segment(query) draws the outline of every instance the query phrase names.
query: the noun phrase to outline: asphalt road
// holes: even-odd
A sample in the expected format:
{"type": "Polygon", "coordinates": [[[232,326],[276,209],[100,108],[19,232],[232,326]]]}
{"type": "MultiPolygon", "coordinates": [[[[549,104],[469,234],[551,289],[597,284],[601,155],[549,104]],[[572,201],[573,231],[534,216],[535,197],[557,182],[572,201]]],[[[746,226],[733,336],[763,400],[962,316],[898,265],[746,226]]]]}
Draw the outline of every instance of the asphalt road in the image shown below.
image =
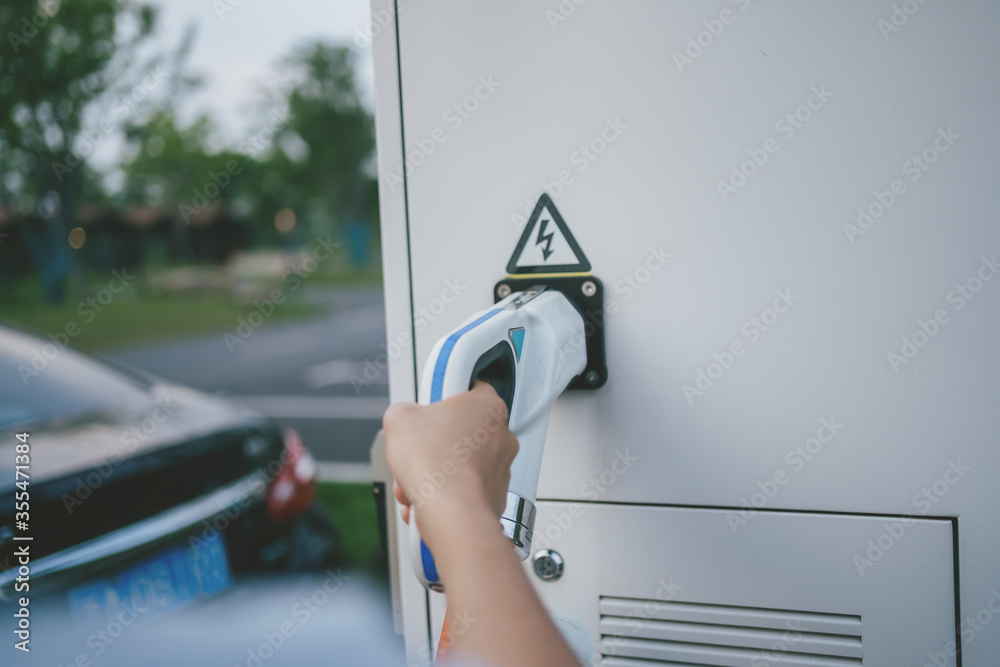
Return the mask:
{"type": "MultiPolygon", "coordinates": [[[[381,415],[388,403],[387,374],[381,370],[368,385],[355,381],[365,376],[366,361],[373,363],[385,348],[384,298],[380,287],[314,287],[305,295],[308,300],[328,306],[329,312],[322,317],[286,323],[265,323],[257,329],[244,328],[240,338],[235,320],[226,338],[219,334],[171,343],[127,349],[111,354],[112,358],[171,381],[245,402],[277,421],[296,429],[330,476],[365,478],[371,442],[379,427],[381,415]]],[[[375,375],[375,366],[368,369],[368,377],[375,375]]]]}

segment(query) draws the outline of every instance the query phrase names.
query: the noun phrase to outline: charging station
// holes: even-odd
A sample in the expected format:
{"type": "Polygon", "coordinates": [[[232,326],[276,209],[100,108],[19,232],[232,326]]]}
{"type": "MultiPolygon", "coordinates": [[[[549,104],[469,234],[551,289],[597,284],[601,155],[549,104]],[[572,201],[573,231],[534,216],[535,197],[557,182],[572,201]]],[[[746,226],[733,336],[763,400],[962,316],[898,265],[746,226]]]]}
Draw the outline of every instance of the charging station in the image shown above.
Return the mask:
{"type": "MultiPolygon", "coordinates": [[[[373,0],[378,156],[391,401],[416,400],[424,366],[437,341],[475,312],[538,282],[597,301],[592,319],[605,357],[583,373],[552,409],[538,486],[534,538],[525,567],[548,608],[590,664],[608,667],[780,665],[990,667],[1000,655],[999,455],[1000,331],[1000,123],[1000,5],[989,0],[765,3],[756,0],[502,3],[373,0]]],[[[406,527],[389,508],[394,606],[411,665],[430,665],[443,618],[443,597],[422,587],[409,563],[406,527]]]]}

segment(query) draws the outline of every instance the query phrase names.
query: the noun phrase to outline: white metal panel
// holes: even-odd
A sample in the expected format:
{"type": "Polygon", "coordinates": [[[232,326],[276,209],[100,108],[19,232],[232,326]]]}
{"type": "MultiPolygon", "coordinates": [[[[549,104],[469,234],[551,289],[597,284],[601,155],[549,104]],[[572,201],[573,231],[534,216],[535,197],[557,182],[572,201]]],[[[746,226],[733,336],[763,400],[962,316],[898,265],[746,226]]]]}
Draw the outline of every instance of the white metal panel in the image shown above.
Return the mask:
{"type": "MultiPolygon", "coordinates": [[[[681,77],[669,54],[713,12],[700,3],[634,3],[612,7],[588,4],[552,32],[538,9],[468,3],[401,14],[407,134],[415,143],[444,127],[447,111],[488,76],[503,84],[410,175],[409,192],[415,302],[431,301],[447,278],[457,274],[471,284],[455,310],[465,313],[486,304],[518,237],[509,215],[541,192],[539,182],[567,165],[576,147],[599,134],[605,119],[618,117],[629,126],[625,133],[555,201],[619,306],[608,326],[610,383],[606,392],[570,397],[562,421],[596,413],[602,423],[588,440],[634,442],[645,458],[637,479],[612,491],[613,500],[734,504],[756,477],[770,474],[791,446],[803,442],[831,415],[847,425],[817,475],[786,492],[792,505],[870,510],[873,502],[908,512],[911,483],[943,467],[941,442],[961,439],[973,447],[993,436],[1000,418],[988,400],[999,379],[982,369],[998,360],[991,332],[1000,319],[1000,288],[972,302],[902,371],[894,374],[885,355],[941,308],[954,284],[975,274],[981,259],[1000,249],[1000,227],[994,223],[1000,188],[982,189],[998,175],[995,75],[995,29],[1000,26],[1000,7],[984,1],[938,12],[895,42],[883,43],[874,22],[889,7],[849,10],[829,3],[798,8],[754,7],[729,29],[735,33],[681,77]],[[878,187],[887,187],[907,157],[933,143],[938,127],[950,126],[963,138],[891,213],[899,215],[849,244],[842,226],[878,187]],[[715,182],[774,130],[774,122],[806,101],[813,86],[824,86],[835,95],[773,158],[773,165],[723,205],[715,182]],[[692,406],[681,389],[737,339],[747,352],[692,406]],[[615,283],[644,262],[651,244],[665,244],[673,259],[627,302],[615,283]],[[754,343],[739,330],[789,288],[795,305],[754,343]],[[884,482],[887,468],[904,485],[884,482]]],[[[601,470],[601,455],[583,461],[563,449],[569,439],[553,429],[552,450],[582,478],[601,470]]],[[[578,494],[573,474],[548,475],[546,492],[559,498],[578,494]]],[[[418,361],[455,319],[440,317],[418,339],[418,361]]]]}
{"type": "MultiPolygon", "coordinates": [[[[410,298],[410,274],[405,193],[402,187],[393,188],[379,187],[379,197],[387,335],[387,348],[382,371],[388,373],[390,402],[416,401],[416,381],[414,372],[413,317],[410,298]]],[[[377,33],[372,45],[376,82],[376,130],[378,161],[380,167],[394,164],[401,159],[403,149],[397,51],[395,38],[395,8],[393,0],[372,0],[372,21],[365,32],[377,33]]],[[[400,567],[398,572],[403,628],[408,664],[427,666],[430,662],[427,604],[428,594],[407,567],[400,567]]],[[[396,542],[396,562],[405,566],[410,563],[405,539],[396,542]]],[[[398,512],[394,512],[397,534],[405,535],[407,527],[402,521],[398,512]]],[[[374,368],[379,369],[378,360],[372,360],[374,368]]],[[[395,508],[395,502],[391,497],[387,502],[395,508]]]]}
{"type": "MultiPolygon", "coordinates": [[[[607,327],[609,383],[598,392],[565,396],[553,414],[540,489],[541,497],[747,508],[738,538],[755,528],[751,504],[780,509],[960,516],[963,618],[985,609],[1000,572],[1000,537],[995,518],[1000,354],[995,344],[1000,280],[987,281],[970,301],[955,295],[1000,249],[998,166],[1000,99],[997,83],[999,5],[988,0],[906,4],[915,14],[893,14],[901,3],[632,2],[627,4],[421,3],[402,0],[399,13],[413,299],[419,365],[435,341],[469,313],[486,306],[538,194],[548,190],[614,301],[607,327]],[[931,321],[940,309],[948,318],[909,361],[895,369],[886,356],[931,321]],[[873,207],[898,178],[905,190],[863,234],[845,232],[860,206],[873,207]],[[700,397],[683,394],[736,341],[744,351],[700,397]],[[718,188],[742,162],[771,147],[767,160],[724,202],[718,188]],[[745,333],[781,296],[797,299],[756,337],[745,333]],[[934,148],[948,148],[914,181],[912,156],[934,148]],[[664,267],[645,275],[643,265],[660,246],[672,255],[664,267]],[[592,161],[580,149],[603,134],[615,139],[592,161]],[[706,44],[690,64],[676,65],[692,38],[706,44]],[[796,129],[785,116],[809,116],[796,129]],[[648,277],[638,290],[625,282],[648,277]]],[[[383,56],[378,82],[380,163],[384,229],[390,335],[409,313],[408,276],[388,273],[406,255],[397,161],[385,100],[398,103],[391,61],[383,56]]],[[[999,622],[981,626],[966,644],[965,664],[985,664],[1000,651],[999,622]]],[[[393,359],[393,400],[408,395],[412,358],[393,359]]],[[[377,38],[375,53],[395,51],[395,32],[377,38]]]]}
{"type": "MultiPolygon", "coordinates": [[[[720,510],[665,508],[540,501],[535,545],[557,550],[565,561],[563,577],[547,583],[530,574],[548,607],[556,613],[573,614],[585,622],[596,644],[602,635],[641,636],[662,639],[661,650],[726,653],[727,644],[749,647],[743,665],[783,664],[803,654],[862,658],[865,665],[923,665],[929,653],[941,652],[955,639],[952,535],[950,520],[912,519],[897,542],[860,578],[856,571],[854,546],[901,519],[844,515],[768,512],[756,517],[751,534],[736,537],[726,527],[720,510]]],[[[623,655],[623,640],[605,640],[612,645],[607,655],[623,655]]]]}

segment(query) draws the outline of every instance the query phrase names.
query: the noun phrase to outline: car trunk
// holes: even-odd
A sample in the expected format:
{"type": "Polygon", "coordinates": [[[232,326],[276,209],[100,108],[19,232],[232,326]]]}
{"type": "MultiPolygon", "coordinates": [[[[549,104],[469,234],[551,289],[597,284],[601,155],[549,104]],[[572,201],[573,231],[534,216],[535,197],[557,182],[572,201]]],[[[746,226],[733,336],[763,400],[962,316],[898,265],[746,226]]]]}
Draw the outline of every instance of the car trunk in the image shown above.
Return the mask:
{"type": "MultiPolygon", "coordinates": [[[[128,405],[18,427],[29,434],[29,515],[27,531],[19,530],[15,515],[15,494],[22,490],[14,486],[16,432],[6,432],[0,445],[0,534],[0,572],[16,566],[13,556],[16,543],[11,536],[30,536],[31,562],[72,548],[203,497],[236,482],[250,478],[255,489],[264,488],[276,471],[283,444],[280,436],[264,419],[231,403],[177,386],[156,385],[128,405]]],[[[252,501],[247,493],[243,507],[235,506],[235,511],[246,511],[252,501]]]]}

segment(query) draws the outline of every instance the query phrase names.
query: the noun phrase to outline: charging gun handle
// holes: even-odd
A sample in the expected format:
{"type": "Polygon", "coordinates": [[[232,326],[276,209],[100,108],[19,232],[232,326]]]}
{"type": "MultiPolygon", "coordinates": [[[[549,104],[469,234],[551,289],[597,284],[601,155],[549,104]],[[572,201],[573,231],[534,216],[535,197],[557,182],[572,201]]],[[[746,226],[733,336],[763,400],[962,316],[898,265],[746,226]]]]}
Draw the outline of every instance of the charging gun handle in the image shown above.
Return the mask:
{"type": "MultiPolygon", "coordinates": [[[[507,341],[506,326],[496,326],[504,317],[493,319],[504,312],[504,308],[492,308],[437,343],[425,367],[425,383],[430,385],[421,402],[434,403],[457,393],[471,389],[477,380],[488,382],[506,402],[510,414],[515,384],[515,360],[511,346],[507,341]]],[[[410,550],[415,572],[423,585],[430,590],[443,591],[433,556],[419,534],[412,506],[409,528],[410,550]]]]}
{"type": "MultiPolygon", "coordinates": [[[[587,362],[583,319],[576,307],[561,293],[540,288],[513,293],[491,309],[475,315],[448,336],[438,341],[431,353],[421,379],[420,403],[430,404],[467,390],[478,380],[489,382],[508,406],[509,426],[518,439],[521,448],[512,463],[506,506],[500,518],[501,528],[523,560],[529,553],[534,522],[535,500],[549,415],[555,400],[584,369],[587,362]]],[[[433,556],[419,535],[411,508],[410,549],[415,572],[426,589],[442,591],[433,556]]]]}

